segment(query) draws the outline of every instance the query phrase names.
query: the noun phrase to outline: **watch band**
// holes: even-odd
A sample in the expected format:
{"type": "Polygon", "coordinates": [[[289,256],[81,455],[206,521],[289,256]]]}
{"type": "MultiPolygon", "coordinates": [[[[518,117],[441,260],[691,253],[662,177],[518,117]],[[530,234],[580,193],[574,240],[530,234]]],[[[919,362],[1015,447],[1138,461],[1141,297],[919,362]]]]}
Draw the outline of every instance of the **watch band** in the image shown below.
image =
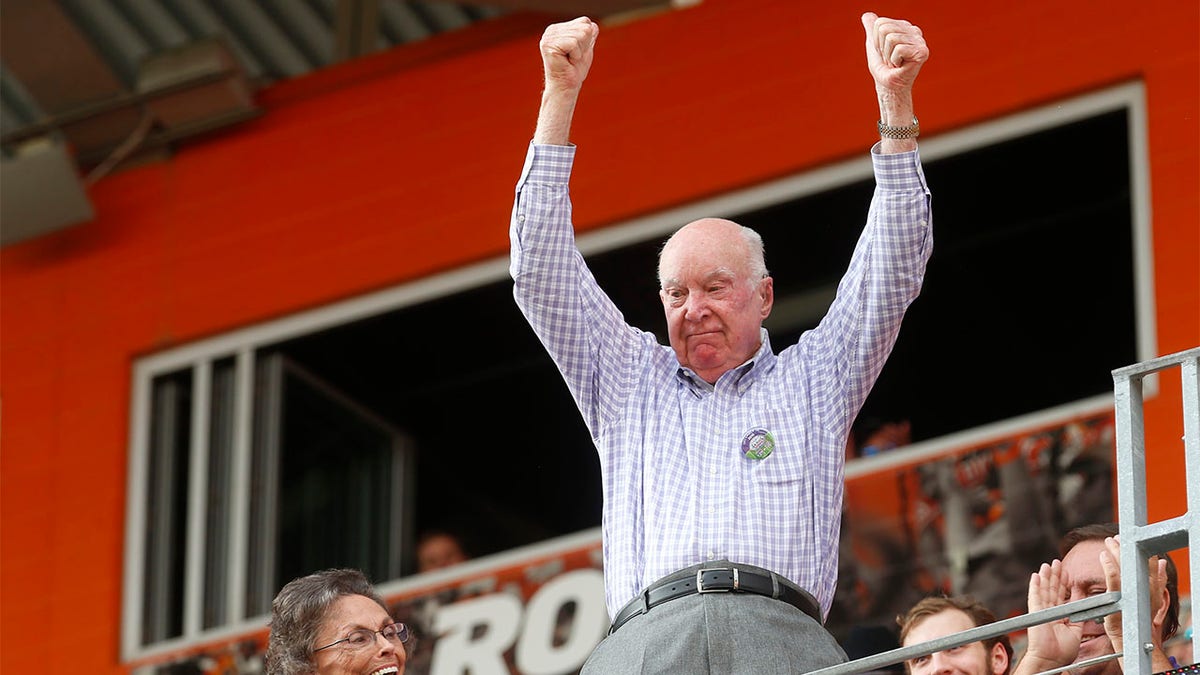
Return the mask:
{"type": "Polygon", "coordinates": [[[880,119],[877,124],[878,133],[882,138],[893,139],[909,139],[919,137],[920,129],[918,120],[914,117],[911,126],[896,127],[885,125],[880,119]]]}

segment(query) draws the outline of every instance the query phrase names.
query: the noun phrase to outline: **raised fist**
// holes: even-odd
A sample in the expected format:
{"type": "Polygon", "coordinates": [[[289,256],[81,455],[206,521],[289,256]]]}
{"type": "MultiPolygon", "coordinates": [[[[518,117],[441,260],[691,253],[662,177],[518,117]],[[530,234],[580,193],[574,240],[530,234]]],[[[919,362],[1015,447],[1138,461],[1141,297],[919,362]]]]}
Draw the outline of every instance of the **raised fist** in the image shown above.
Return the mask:
{"type": "Polygon", "coordinates": [[[868,64],[878,91],[910,91],[921,67],[928,59],[930,53],[920,28],[906,21],[878,16],[872,13],[862,14],[862,21],[866,35],[866,49],[868,64]]]}
{"type": "Polygon", "coordinates": [[[599,25],[586,17],[580,17],[571,21],[550,25],[545,31],[540,42],[540,49],[544,66],[545,84],[547,89],[555,88],[579,90],[592,64],[594,45],[599,32],[599,25]]]}

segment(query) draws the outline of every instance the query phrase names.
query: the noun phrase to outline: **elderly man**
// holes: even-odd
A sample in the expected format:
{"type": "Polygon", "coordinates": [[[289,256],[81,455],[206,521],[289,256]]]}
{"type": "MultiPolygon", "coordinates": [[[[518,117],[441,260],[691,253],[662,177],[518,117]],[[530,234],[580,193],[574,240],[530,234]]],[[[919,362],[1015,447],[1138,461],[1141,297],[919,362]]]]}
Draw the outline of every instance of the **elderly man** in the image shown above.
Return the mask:
{"type": "MultiPolygon", "coordinates": [[[[1028,610],[1032,612],[1107,592],[1120,590],[1120,547],[1117,524],[1096,524],[1076,528],[1063,537],[1061,546],[1063,558],[1045,564],[1031,576],[1028,594],[1028,610]]],[[[1014,675],[1031,675],[1071,664],[1089,661],[1122,651],[1122,620],[1119,612],[1107,616],[1103,622],[1093,621],[1070,623],[1066,619],[1030,628],[1028,648],[1014,675]]],[[[1162,644],[1174,635],[1179,626],[1178,572],[1168,555],[1150,559],[1150,600],[1153,649],[1151,653],[1153,672],[1162,672],[1177,667],[1165,654],[1162,644]]],[[[1122,660],[1110,659],[1072,670],[1073,675],[1121,675],[1123,668],[1122,660]]]]}
{"type": "MultiPolygon", "coordinates": [[[[984,606],[970,597],[928,597],[915,604],[905,616],[899,619],[901,646],[907,647],[995,622],[997,618],[984,606]]],[[[905,670],[911,675],[1005,675],[1009,672],[1013,650],[1007,634],[999,637],[941,651],[905,661],[905,670]]]]}
{"type": "Polygon", "coordinates": [[[511,227],[511,270],[517,303],[560,370],[588,426],[600,456],[604,498],[603,527],[606,597],[613,627],[585,665],[584,672],[803,672],[844,660],[845,655],[822,625],[835,589],[845,443],[849,428],[893,345],[906,307],[917,296],[931,245],[929,197],[916,151],[912,85],[929,52],[920,30],[909,22],[863,15],[868,63],[879,99],[881,141],[872,153],[878,186],[864,230],[834,302],[822,324],[776,356],[761,324],[775,301],[758,234],[729,221],[710,217],[688,224],[673,235],[662,250],[658,272],[671,347],[659,345],[653,334],[632,328],[594,280],[574,244],[567,186],[575,150],[569,141],[570,124],[583,83],[592,64],[599,26],[585,17],[548,27],[540,43],[545,82],[536,130],[518,186],[511,227]]]}

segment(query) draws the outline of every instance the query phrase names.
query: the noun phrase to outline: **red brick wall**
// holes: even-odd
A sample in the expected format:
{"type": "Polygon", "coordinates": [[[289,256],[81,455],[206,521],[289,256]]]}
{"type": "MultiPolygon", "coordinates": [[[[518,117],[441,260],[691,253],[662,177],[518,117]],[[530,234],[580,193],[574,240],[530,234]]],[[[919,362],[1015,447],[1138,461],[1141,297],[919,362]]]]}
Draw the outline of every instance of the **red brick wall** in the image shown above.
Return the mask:
{"type": "MultiPolygon", "coordinates": [[[[516,18],[280,85],[260,97],[268,113],[260,120],[184,148],[173,158],[113,175],[91,189],[97,220],[0,251],[2,325],[3,469],[0,479],[3,650],[0,671],[121,673],[118,653],[131,363],[139,355],[504,253],[512,190],[534,122],[540,86],[536,20],[516,18]]],[[[863,56],[858,14],[837,3],[707,0],[698,6],[603,29],[573,138],[581,147],[573,183],[578,226],[585,229],[866,152],[877,112],[863,56]]],[[[933,56],[918,84],[915,103],[927,136],[1129,79],[1144,78],[1149,104],[1149,139],[1159,354],[1200,345],[1200,236],[1199,11],[1194,0],[1168,0],[1137,8],[1111,0],[1042,3],[890,2],[880,11],[917,20],[930,40],[933,56]]],[[[1167,376],[1160,396],[1146,406],[1151,485],[1179,486],[1182,470],[1179,377],[1167,376]]],[[[1151,516],[1160,518],[1184,511],[1182,493],[1151,489],[1151,516]]]]}

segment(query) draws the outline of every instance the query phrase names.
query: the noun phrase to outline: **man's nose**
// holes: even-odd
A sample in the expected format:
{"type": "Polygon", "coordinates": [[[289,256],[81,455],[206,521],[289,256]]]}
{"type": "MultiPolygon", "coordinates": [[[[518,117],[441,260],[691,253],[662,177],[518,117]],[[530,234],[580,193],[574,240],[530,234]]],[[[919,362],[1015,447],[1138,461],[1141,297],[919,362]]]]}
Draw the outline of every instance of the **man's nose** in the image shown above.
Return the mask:
{"type": "Polygon", "coordinates": [[[708,302],[706,296],[702,293],[695,292],[688,294],[684,307],[685,319],[693,321],[700,320],[707,316],[709,312],[708,302]]]}

